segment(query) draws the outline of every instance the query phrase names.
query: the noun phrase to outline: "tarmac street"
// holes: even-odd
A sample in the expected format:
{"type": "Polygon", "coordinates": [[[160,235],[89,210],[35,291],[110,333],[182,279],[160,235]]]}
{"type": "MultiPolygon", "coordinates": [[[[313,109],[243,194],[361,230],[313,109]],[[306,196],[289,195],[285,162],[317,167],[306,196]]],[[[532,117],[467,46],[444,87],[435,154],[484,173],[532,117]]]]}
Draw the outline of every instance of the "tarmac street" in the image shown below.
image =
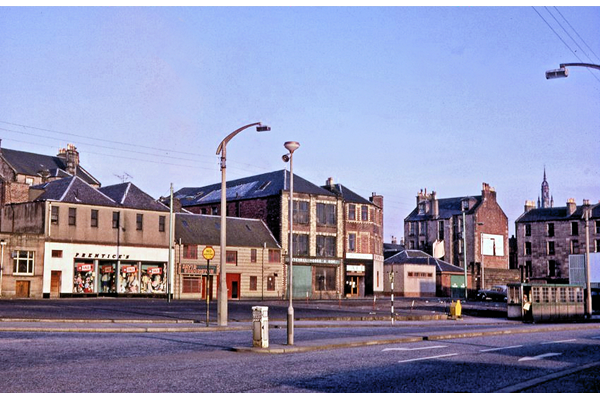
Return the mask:
{"type": "Polygon", "coordinates": [[[546,387],[561,391],[576,392],[598,389],[598,378],[593,375],[600,363],[600,320],[575,323],[547,324],[525,324],[505,319],[505,305],[486,302],[465,302],[462,318],[448,319],[447,302],[437,299],[403,299],[395,301],[397,315],[392,325],[388,308],[364,300],[296,303],[295,346],[286,345],[286,303],[282,301],[258,302],[230,302],[230,320],[227,327],[218,327],[215,319],[206,327],[204,303],[196,301],[167,301],[163,299],[103,299],[85,298],[48,300],[0,300],[0,372],[4,378],[0,383],[0,392],[214,392],[448,392],[539,391],[546,387]],[[253,347],[251,307],[255,305],[269,306],[269,347],[253,347]],[[86,371],[82,379],[69,379],[80,373],[83,365],[86,371]],[[449,369],[463,378],[459,380],[448,376],[449,369]],[[558,388],[549,381],[562,381],[558,388]]]}

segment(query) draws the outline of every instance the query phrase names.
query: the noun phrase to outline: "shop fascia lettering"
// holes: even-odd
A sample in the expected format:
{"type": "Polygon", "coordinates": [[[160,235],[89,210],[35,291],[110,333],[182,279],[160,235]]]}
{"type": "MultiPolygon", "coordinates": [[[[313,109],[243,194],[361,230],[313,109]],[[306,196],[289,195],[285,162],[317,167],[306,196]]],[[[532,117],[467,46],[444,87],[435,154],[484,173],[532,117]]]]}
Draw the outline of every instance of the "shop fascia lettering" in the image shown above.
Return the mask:
{"type": "Polygon", "coordinates": [[[79,252],[75,254],[75,258],[84,258],[105,259],[112,259],[127,260],[131,257],[130,256],[125,254],[119,254],[95,253],[79,253],[79,252]]]}

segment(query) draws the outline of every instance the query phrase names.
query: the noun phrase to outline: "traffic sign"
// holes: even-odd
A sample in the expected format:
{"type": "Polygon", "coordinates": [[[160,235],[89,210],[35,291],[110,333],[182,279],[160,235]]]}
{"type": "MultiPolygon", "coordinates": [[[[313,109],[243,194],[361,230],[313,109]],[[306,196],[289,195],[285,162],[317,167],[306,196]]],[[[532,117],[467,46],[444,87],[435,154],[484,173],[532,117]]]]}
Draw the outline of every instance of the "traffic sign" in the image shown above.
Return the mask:
{"type": "Polygon", "coordinates": [[[205,260],[211,260],[214,258],[215,254],[215,253],[214,249],[210,246],[207,246],[203,249],[202,254],[205,260]]]}

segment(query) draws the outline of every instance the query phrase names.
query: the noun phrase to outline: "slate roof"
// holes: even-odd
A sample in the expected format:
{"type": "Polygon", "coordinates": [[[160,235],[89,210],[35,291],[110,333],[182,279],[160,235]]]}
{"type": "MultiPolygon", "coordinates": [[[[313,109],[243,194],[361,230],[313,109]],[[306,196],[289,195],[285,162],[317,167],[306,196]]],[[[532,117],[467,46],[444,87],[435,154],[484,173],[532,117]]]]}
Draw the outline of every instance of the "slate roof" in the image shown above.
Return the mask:
{"type": "Polygon", "coordinates": [[[384,264],[402,264],[425,265],[435,265],[437,273],[438,272],[464,273],[464,269],[433,257],[422,251],[418,250],[404,250],[384,260],[384,264]]]}
{"type": "Polygon", "coordinates": [[[33,192],[40,191],[40,195],[32,201],[53,201],[71,203],[77,203],[104,206],[114,206],[118,205],[114,201],[103,194],[93,187],[89,185],[80,178],[71,176],[71,177],[61,179],[29,187],[33,192]]]}
{"type": "Polygon", "coordinates": [[[334,184],[333,187],[326,185],[321,187],[326,190],[331,191],[330,192],[342,197],[345,201],[350,203],[369,204],[374,204],[368,200],[357,194],[343,185],[339,184],[334,184]]]}
{"type": "Polygon", "coordinates": [[[405,246],[401,244],[388,243],[384,243],[383,246],[383,251],[385,260],[386,259],[400,252],[405,250],[405,246]]]}
{"type": "MultiPolygon", "coordinates": [[[[0,150],[0,155],[17,173],[32,176],[39,176],[41,171],[48,170],[51,177],[56,177],[60,178],[72,176],[66,172],[67,168],[65,159],[55,156],[50,156],[3,148],[0,150]]],[[[97,180],[82,167],[78,165],[76,176],[88,184],[99,185],[101,183],[97,180]]]]}
{"type": "MultiPolygon", "coordinates": [[[[521,215],[515,222],[518,223],[539,222],[548,221],[559,221],[578,220],[583,219],[583,206],[577,206],[574,214],[568,215],[567,206],[564,207],[538,208],[530,210],[521,215]]],[[[592,206],[591,219],[600,218],[600,208],[597,204],[592,206]]]]}
{"type": "MultiPolygon", "coordinates": [[[[175,240],[185,244],[201,244],[219,246],[220,242],[220,230],[221,216],[195,214],[177,213],[175,219],[175,240]]],[[[266,225],[262,220],[232,217],[227,217],[227,246],[262,248],[265,242],[267,248],[280,248],[280,246],[266,225]]]]}
{"type": "MultiPolygon", "coordinates": [[[[227,191],[226,195],[227,201],[233,200],[261,198],[280,195],[282,191],[289,190],[289,183],[290,175],[288,170],[281,170],[272,172],[248,177],[226,182],[227,191]]],[[[221,183],[200,187],[189,187],[183,188],[174,193],[174,197],[180,200],[183,207],[187,207],[204,204],[211,204],[220,202],[221,192],[221,183]]],[[[332,193],[304,179],[298,175],[294,173],[294,192],[299,193],[332,196],[332,193]]]]}
{"type": "MultiPolygon", "coordinates": [[[[456,215],[461,215],[462,211],[461,207],[463,199],[475,199],[476,201],[474,205],[465,213],[468,215],[473,214],[482,202],[482,195],[477,196],[457,197],[454,198],[438,199],[439,219],[448,219],[456,215]]],[[[417,206],[404,221],[419,221],[428,220],[434,217],[430,214],[419,215],[418,210],[417,206]]]]}
{"type": "Polygon", "coordinates": [[[117,204],[122,207],[147,210],[162,211],[168,211],[169,207],[156,200],[146,193],[130,182],[102,187],[97,190],[110,198],[117,204]]]}
{"type": "Polygon", "coordinates": [[[154,199],[131,183],[125,183],[101,188],[97,189],[89,185],[80,178],[71,176],[71,177],[61,179],[30,187],[32,193],[39,192],[40,194],[32,201],[52,201],[114,207],[123,207],[143,210],[168,211],[168,207],[154,199]]]}

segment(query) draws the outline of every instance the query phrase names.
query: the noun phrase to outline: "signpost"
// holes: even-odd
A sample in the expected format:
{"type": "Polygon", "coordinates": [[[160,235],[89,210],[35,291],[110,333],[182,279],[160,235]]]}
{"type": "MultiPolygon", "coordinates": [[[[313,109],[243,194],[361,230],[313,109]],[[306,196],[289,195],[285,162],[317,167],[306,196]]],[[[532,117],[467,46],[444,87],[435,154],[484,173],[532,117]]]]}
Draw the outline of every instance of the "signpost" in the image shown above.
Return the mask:
{"type": "Polygon", "coordinates": [[[211,292],[210,294],[209,288],[213,289],[209,283],[210,281],[210,260],[214,259],[215,253],[214,249],[210,246],[207,246],[203,249],[202,254],[205,260],[207,260],[206,285],[205,291],[206,295],[206,326],[209,327],[209,312],[210,298],[211,292]]]}

